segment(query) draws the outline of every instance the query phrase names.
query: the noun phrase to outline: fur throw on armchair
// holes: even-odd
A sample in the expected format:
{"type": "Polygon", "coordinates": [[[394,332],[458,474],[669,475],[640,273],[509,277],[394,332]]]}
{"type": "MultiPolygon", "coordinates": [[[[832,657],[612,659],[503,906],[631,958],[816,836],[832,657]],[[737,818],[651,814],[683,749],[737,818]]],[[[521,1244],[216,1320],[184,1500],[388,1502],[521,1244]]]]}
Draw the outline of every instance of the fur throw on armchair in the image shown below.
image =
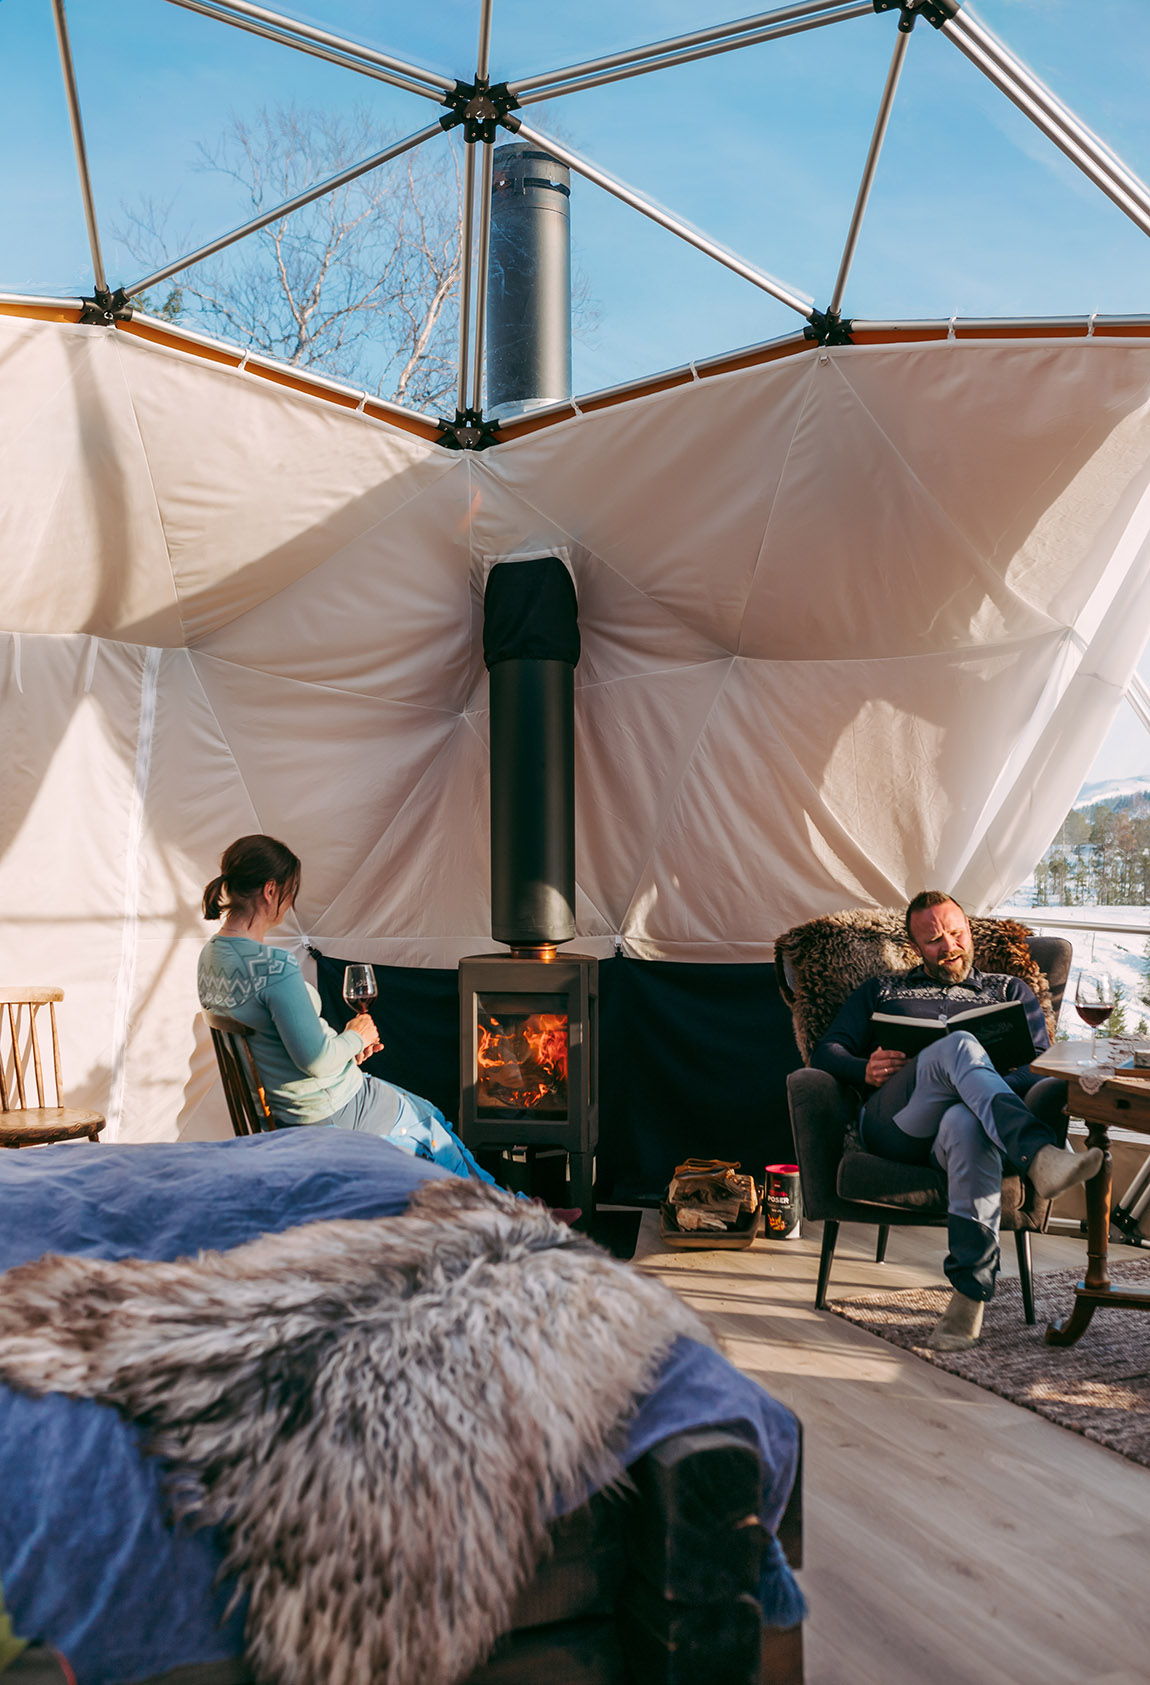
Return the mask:
{"type": "Polygon", "coordinates": [[[168,1461],[176,1512],[224,1528],[227,1570],[249,1598],[246,1654],[263,1685],[450,1685],[475,1668],[507,1625],[514,1596],[535,1569],[556,1510],[620,1476],[619,1450],[630,1414],[676,1336],[709,1339],[701,1324],[668,1290],[552,1220],[541,1208],[469,1180],[423,1183],[403,1216],[383,1221],[318,1221],[220,1253],[170,1263],[49,1256],[6,1273],[0,1298],[0,1375],[18,1389],[93,1397],[114,1405],[144,1428],[150,1451],[168,1461]]]}
{"type": "MultiPolygon", "coordinates": [[[[796,1041],[804,1063],[848,996],[870,977],[912,969],[920,958],[906,937],[902,909],[854,909],[827,915],[788,931],[775,942],[775,960],[780,990],[792,1011],[796,1041]]],[[[1052,1038],[1054,1029],[1049,983],[1031,955],[1027,942],[1031,930],[1018,920],[974,916],[970,921],[974,947],[974,965],[982,971],[1017,975],[1031,987],[1042,1005],[1052,1038]]]]}

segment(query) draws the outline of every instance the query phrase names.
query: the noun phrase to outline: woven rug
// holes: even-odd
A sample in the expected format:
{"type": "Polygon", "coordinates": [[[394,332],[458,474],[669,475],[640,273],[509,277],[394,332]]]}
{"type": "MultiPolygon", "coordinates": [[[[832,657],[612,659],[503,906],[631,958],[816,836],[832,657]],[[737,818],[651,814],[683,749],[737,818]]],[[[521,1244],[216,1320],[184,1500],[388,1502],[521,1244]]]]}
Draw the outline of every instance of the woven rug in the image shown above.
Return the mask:
{"type": "MultiPolygon", "coordinates": [[[[1098,1442],[1140,1464],[1150,1467],[1150,1313],[1114,1308],[1099,1308],[1077,1344],[1066,1349],[1046,1345],[1043,1333],[1049,1320],[1069,1315],[1079,1271],[1057,1271],[1035,1276],[1036,1325],[1025,1326],[1019,1285],[1014,1278],[1000,1278],[995,1297],[987,1307],[982,1338],[973,1348],[961,1353],[934,1353],[924,1343],[950,1297],[949,1287],[908,1290],[866,1299],[828,1301],[828,1310],[950,1372],[1098,1442]]],[[[1127,1262],[1110,1258],[1114,1284],[1150,1286],[1150,1262],[1127,1262]]]]}

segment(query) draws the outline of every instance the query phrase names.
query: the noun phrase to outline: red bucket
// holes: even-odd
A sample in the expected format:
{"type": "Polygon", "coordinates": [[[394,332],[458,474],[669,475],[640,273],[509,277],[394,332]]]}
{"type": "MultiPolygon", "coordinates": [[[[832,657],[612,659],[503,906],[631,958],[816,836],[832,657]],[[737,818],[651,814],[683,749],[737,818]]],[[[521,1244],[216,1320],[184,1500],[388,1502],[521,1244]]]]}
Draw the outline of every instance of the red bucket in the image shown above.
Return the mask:
{"type": "Polygon", "coordinates": [[[802,1200],[798,1165],[790,1164],[766,1165],[764,1172],[764,1202],[766,1213],[766,1238],[787,1240],[799,1237],[802,1217],[802,1200]]]}

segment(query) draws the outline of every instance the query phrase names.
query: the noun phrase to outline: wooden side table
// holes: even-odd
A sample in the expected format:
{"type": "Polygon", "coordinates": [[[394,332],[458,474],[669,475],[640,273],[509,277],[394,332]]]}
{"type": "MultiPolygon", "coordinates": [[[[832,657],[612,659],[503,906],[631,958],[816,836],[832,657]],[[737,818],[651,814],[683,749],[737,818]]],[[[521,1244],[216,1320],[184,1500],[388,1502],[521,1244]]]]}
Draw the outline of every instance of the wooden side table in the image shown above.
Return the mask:
{"type": "Polygon", "coordinates": [[[1122,1072],[1106,1079],[1097,1093],[1087,1094],[1081,1085],[1082,1061],[1089,1057],[1089,1041],[1058,1042],[1030,1066],[1037,1075],[1058,1077],[1068,1082],[1067,1112],[1087,1124],[1087,1146],[1103,1148],[1103,1165],[1095,1177],[1085,1184],[1087,1215],[1087,1268],[1085,1278],[1075,1288],[1075,1304],[1068,1318],[1054,1320],[1046,1327],[1046,1343],[1069,1347],[1080,1338],[1100,1305],[1131,1309],[1150,1309],[1150,1289],[1112,1287],[1108,1270],[1108,1250],[1112,1185],[1109,1127],[1114,1126],[1150,1137],[1150,1073],[1122,1072]]]}

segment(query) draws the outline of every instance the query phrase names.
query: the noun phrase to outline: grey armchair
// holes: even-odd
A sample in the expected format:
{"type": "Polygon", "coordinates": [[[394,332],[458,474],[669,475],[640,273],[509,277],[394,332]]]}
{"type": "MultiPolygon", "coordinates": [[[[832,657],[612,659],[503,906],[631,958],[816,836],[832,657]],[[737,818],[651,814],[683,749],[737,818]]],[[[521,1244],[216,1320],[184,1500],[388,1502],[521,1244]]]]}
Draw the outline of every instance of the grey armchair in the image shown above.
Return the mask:
{"type": "MultiPolygon", "coordinates": [[[[788,1098],[802,1188],[804,1215],[824,1224],[815,1304],[823,1309],[840,1224],[847,1221],[877,1227],[876,1261],[882,1262],[891,1226],[946,1227],[946,1177],[934,1168],[898,1164],[865,1152],[857,1135],[857,1098],[826,1072],[807,1067],[788,1076],[788,1098]]],[[[867,977],[914,962],[916,956],[903,943],[899,913],[834,916],[791,930],[775,944],[780,987],[795,1017],[796,1038],[804,1061],[846,996],[867,977]]],[[[981,969],[1020,974],[1037,991],[1051,1023],[1056,1019],[1071,965],[1072,944],[1060,938],[1034,936],[1015,922],[974,918],[975,962],[981,969]]],[[[1004,1168],[1002,1229],[1014,1233],[1026,1323],[1035,1322],[1030,1236],[1047,1228],[1051,1203],[1040,1199],[1012,1166],[1004,1168]]],[[[1031,1091],[1045,1120],[1063,1123],[1065,1085],[1050,1080],[1031,1091]]]]}

